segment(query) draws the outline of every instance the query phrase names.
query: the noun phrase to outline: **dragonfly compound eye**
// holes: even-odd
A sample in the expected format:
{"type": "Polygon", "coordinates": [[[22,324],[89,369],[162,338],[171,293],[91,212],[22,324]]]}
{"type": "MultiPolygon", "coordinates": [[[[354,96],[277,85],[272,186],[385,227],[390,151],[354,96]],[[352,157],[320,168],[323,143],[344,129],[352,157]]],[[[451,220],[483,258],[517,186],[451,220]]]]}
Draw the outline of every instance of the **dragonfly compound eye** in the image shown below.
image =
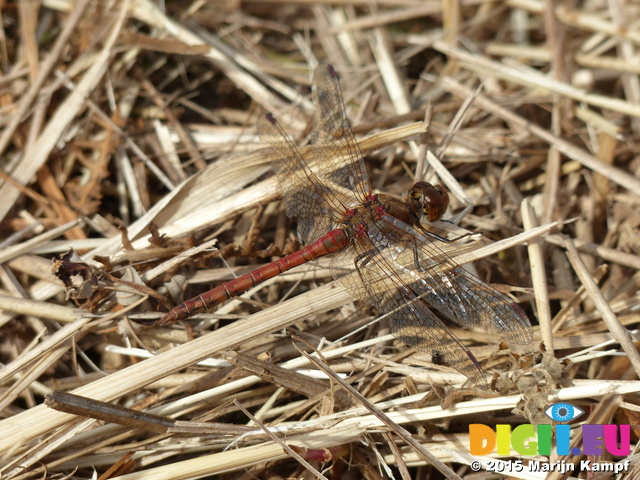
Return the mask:
{"type": "Polygon", "coordinates": [[[410,195],[413,202],[419,206],[419,210],[423,213],[429,222],[433,222],[441,219],[448,207],[449,203],[449,195],[441,185],[434,186],[429,183],[423,182],[417,182],[412,187],[410,195]]]}

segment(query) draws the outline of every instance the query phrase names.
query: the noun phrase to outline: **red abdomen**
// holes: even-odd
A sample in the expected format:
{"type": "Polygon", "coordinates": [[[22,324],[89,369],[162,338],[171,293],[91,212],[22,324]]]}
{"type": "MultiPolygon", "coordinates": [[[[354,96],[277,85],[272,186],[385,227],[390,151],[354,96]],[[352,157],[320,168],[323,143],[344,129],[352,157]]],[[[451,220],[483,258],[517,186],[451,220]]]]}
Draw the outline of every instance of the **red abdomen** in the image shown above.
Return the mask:
{"type": "Polygon", "coordinates": [[[162,326],[182,320],[211,308],[233,297],[240,295],[255,286],[263,282],[295,267],[320,257],[340,251],[349,244],[349,237],[343,229],[337,229],[331,231],[315,242],[296,252],[246,274],[195,297],[175,307],[152,325],[157,326],[162,326]]]}

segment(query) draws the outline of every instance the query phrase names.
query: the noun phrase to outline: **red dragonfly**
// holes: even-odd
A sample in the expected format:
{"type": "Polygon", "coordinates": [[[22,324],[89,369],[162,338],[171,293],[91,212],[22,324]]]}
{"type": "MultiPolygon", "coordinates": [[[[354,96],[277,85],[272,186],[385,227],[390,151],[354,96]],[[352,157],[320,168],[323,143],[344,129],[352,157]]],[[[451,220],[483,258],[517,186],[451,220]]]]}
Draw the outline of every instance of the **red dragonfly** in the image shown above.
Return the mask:
{"type": "Polygon", "coordinates": [[[423,218],[432,222],[441,218],[448,206],[448,194],[441,186],[420,182],[414,184],[405,201],[389,194],[373,194],[363,157],[348,122],[336,73],[331,66],[324,64],[315,69],[312,92],[316,107],[312,140],[313,162],[307,163],[277,121],[268,114],[259,120],[258,127],[261,139],[268,144],[286,206],[287,215],[298,218],[298,234],[307,247],[199,295],[172,309],[153,325],[159,326],[185,319],[245,292],[256,285],[294,267],[326,255],[339,253],[332,263],[332,272],[354,298],[365,301],[388,315],[394,336],[405,344],[427,352],[460,372],[477,384],[485,384],[485,376],[478,362],[469,350],[432,310],[462,326],[502,335],[510,342],[526,344],[532,341],[532,331],[528,317],[510,298],[466,271],[449,258],[437,244],[446,241],[428,232],[420,223],[423,218]],[[354,265],[357,274],[346,275],[344,265],[354,265]]]}

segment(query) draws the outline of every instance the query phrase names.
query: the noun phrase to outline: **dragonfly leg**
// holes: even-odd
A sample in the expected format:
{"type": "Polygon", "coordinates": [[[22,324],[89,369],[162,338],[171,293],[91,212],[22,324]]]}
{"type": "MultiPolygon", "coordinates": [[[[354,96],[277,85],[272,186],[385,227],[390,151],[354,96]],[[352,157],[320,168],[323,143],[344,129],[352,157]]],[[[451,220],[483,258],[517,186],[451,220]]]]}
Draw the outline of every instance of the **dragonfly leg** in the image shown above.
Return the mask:
{"type": "Polygon", "coordinates": [[[429,231],[420,223],[418,223],[414,226],[422,233],[426,236],[432,238],[433,238],[444,243],[449,243],[453,241],[429,231]]]}
{"type": "Polygon", "coordinates": [[[444,243],[449,243],[456,242],[462,239],[473,236],[478,234],[470,232],[459,236],[455,238],[451,239],[446,238],[429,231],[422,225],[422,224],[418,223],[414,226],[420,230],[420,232],[429,237],[437,240],[444,243]]]}
{"type": "Polygon", "coordinates": [[[424,270],[421,265],[421,263],[419,257],[419,251],[416,245],[413,248],[414,262],[418,271],[423,272],[424,270]]]}
{"type": "Polygon", "coordinates": [[[375,249],[371,249],[359,254],[358,254],[356,258],[354,260],[354,265],[355,269],[359,271],[358,265],[362,268],[366,266],[369,261],[373,258],[375,253],[375,249]]]}

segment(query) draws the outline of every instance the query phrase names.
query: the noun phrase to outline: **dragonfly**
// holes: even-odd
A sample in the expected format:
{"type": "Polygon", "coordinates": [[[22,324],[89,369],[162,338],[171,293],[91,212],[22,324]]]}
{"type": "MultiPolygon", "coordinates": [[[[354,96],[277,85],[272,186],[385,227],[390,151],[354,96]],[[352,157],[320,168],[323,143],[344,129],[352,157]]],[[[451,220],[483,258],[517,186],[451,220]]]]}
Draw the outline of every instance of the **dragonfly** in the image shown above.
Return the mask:
{"type": "Polygon", "coordinates": [[[260,138],[265,142],[277,176],[288,216],[298,218],[298,234],[305,247],[291,254],[201,294],[175,307],[155,322],[153,326],[162,326],[186,319],[226,301],[283,272],[326,255],[334,255],[331,265],[332,274],[355,299],[367,302],[388,317],[393,335],[407,346],[429,353],[441,363],[451,366],[478,385],[486,385],[485,375],[478,361],[467,347],[435,312],[462,327],[502,335],[509,343],[528,344],[532,339],[532,329],[528,317],[510,297],[468,272],[452,260],[442,247],[447,240],[430,232],[422,223],[440,220],[448,208],[449,196],[442,186],[416,181],[404,199],[392,195],[373,192],[362,153],[351,129],[336,72],[331,65],[321,64],[315,70],[312,83],[312,94],[315,106],[311,139],[311,159],[307,162],[280,124],[269,114],[257,121],[260,138]],[[355,272],[346,273],[344,265],[350,265],[355,272]]]}

